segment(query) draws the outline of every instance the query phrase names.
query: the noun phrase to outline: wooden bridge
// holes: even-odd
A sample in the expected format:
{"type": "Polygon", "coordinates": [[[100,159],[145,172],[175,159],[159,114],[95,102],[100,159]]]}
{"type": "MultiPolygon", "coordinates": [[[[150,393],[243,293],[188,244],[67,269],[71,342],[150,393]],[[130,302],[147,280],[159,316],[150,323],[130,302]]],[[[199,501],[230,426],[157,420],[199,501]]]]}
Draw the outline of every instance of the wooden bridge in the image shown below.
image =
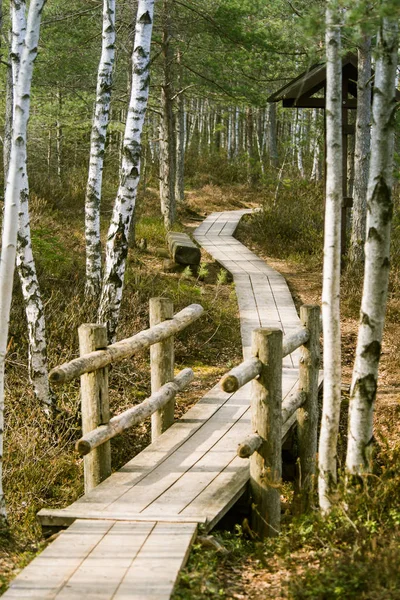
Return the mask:
{"type": "MultiPolygon", "coordinates": [[[[250,383],[233,393],[226,393],[216,386],[154,442],[117,472],[65,509],[40,511],[39,518],[44,526],[68,527],[18,575],[4,595],[6,599],[108,600],[113,599],[161,600],[170,598],[178,575],[187,558],[199,526],[205,531],[210,531],[244,493],[249,479],[249,461],[238,457],[237,444],[251,433],[250,403],[250,383]]],[[[293,334],[304,326],[298,316],[284,278],[234,238],[233,234],[242,215],[249,211],[213,213],[196,229],[195,238],[206,251],[233,274],[239,306],[244,359],[251,358],[251,332],[259,327],[280,328],[285,335],[287,353],[295,346],[293,334]]],[[[299,376],[299,350],[294,350],[283,361],[282,397],[285,402],[295,401],[299,376]]],[[[292,409],[282,423],[283,439],[297,419],[292,409]]],[[[299,344],[307,341],[303,334],[299,344]]]]}

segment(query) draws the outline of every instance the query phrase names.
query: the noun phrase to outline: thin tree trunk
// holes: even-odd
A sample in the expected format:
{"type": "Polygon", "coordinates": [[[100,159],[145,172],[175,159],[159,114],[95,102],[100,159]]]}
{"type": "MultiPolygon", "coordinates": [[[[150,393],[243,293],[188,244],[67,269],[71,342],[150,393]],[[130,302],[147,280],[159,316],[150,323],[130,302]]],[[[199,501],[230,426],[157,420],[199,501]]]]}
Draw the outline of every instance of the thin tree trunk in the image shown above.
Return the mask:
{"type": "Polygon", "coordinates": [[[164,219],[164,223],[166,230],[170,229],[176,218],[175,185],[175,150],[174,119],[173,109],[172,90],[173,83],[172,78],[172,70],[173,54],[170,41],[171,35],[171,0],[164,0],[163,29],[163,57],[164,79],[161,88],[161,111],[162,115],[160,121],[160,191],[161,211],[164,219]]]}
{"type": "Polygon", "coordinates": [[[274,168],[278,168],[278,161],[277,138],[277,133],[276,110],[276,103],[269,103],[269,134],[268,138],[269,142],[269,151],[270,163],[274,168]]]}
{"type": "Polygon", "coordinates": [[[141,136],[146,113],[149,89],[149,74],[150,52],[154,7],[154,0],[139,0],[136,23],[135,40],[132,61],[132,87],[124,137],[119,187],[107,238],[105,271],[100,302],[98,321],[107,323],[108,335],[110,341],[114,340],[119,317],[119,313],[122,296],[128,246],[128,239],[131,221],[134,210],[140,175],[141,145],[141,136]]]}
{"type": "Polygon", "coordinates": [[[301,179],[303,179],[305,175],[304,171],[303,160],[303,143],[302,145],[303,137],[303,113],[302,109],[297,109],[297,114],[295,130],[294,135],[295,139],[295,143],[297,158],[297,164],[301,179]]]}
{"type": "Polygon", "coordinates": [[[177,54],[178,72],[178,77],[177,82],[179,90],[177,97],[177,107],[176,130],[176,165],[175,192],[176,200],[179,204],[184,202],[184,177],[185,155],[185,101],[182,89],[180,57],[180,50],[177,54]]]}
{"type": "MultiPolygon", "coordinates": [[[[21,166],[21,179],[19,213],[19,227],[17,241],[17,254],[16,258],[19,277],[21,283],[27,319],[29,346],[29,367],[30,379],[33,385],[35,394],[41,403],[47,406],[52,406],[52,395],[49,387],[48,378],[46,332],[44,309],[32,250],[30,224],[29,205],[29,186],[26,160],[21,166]]],[[[13,95],[14,101],[13,114],[15,119],[18,80],[20,75],[21,55],[24,39],[26,35],[26,3],[22,1],[11,3],[12,21],[12,53],[13,95]]]]}
{"type": "Polygon", "coordinates": [[[2,486],[2,465],[4,418],[4,379],[5,361],[8,337],[10,310],[11,304],[18,229],[18,218],[20,193],[23,183],[21,166],[26,163],[26,145],[27,125],[29,117],[31,84],[34,61],[36,57],[39,37],[41,15],[45,0],[31,0],[28,16],[27,31],[21,57],[20,73],[15,95],[15,104],[17,108],[15,112],[10,159],[5,200],[0,270],[0,515],[5,516],[6,510],[2,486]]]}
{"type": "Polygon", "coordinates": [[[327,147],[326,204],[322,304],[324,343],[323,353],[324,385],[323,407],[319,447],[319,502],[323,512],[329,511],[336,484],[337,468],[336,461],[341,395],[341,347],[340,324],[340,249],[341,217],[343,193],[342,182],[342,108],[341,104],[342,76],[340,25],[340,13],[333,2],[329,2],[326,9],[326,48],[327,68],[326,109],[326,141],[327,147]]]}
{"type": "Polygon", "coordinates": [[[371,38],[365,35],[358,51],[357,109],[355,143],[354,179],[353,200],[353,211],[352,228],[349,255],[350,265],[354,266],[363,262],[364,258],[364,249],[366,226],[366,198],[367,194],[370,152],[370,132],[371,110],[371,38]]]}
{"type": "Polygon", "coordinates": [[[390,258],[390,233],[393,210],[392,194],[394,139],[394,117],[396,109],[395,89],[398,43],[398,19],[383,17],[378,34],[377,44],[378,54],[375,71],[372,129],[372,151],[367,196],[367,232],[365,248],[365,267],[364,282],[358,338],[350,397],[349,428],[346,467],[350,473],[359,475],[369,470],[370,464],[370,452],[373,440],[373,413],[378,381],[378,370],[387,298],[390,258]]]}
{"type": "Polygon", "coordinates": [[[312,130],[313,142],[312,149],[313,159],[312,170],[310,178],[315,181],[319,181],[321,177],[320,156],[320,145],[318,127],[318,109],[313,109],[312,122],[312,130]]]}
{"type": "Polygon", "coordinates": [[[102,50],[98,69],[96,98],[91,135],[89,169],[85,201],[86,270],[86,284],[85,291],[88,298],[97,298],[101,289],[101,252],[100,229],[100,212],[104,156],[107,131],[110,118],[110,107],[115,49],[115,0],[104,0],[103,7],[102,50]]]}
{"type": "Polygon", "coordinates": [[[57,93],[57,108],[56,131],[56,145],[57,167],[57,176],[60,184],[62,180],[63,144],[63,140],[62,117],[62,93],[60,88],[58,88],[57,93]]]}

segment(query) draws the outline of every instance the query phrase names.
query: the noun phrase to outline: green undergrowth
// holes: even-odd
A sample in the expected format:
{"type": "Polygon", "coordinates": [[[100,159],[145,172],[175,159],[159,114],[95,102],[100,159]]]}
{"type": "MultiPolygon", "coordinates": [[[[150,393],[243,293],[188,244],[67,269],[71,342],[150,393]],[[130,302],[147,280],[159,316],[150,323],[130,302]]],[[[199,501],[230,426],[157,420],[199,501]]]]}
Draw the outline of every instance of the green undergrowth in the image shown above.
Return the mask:
{"type": "Polygon", "coordinates": [[[215,532],[215,538],[226,548],[224,553],[196,544],[174,594],[173,600],[251,598],[288,598],[295,600],[398,600],[400,596],[400,445],[392,448],[382,441],[376,460],[376,468],[373,474],[349,489],[340,490],[336,507],[326,518],[316,510],[305,516],[294,518],[286,511],[280,536],[261,543],[250,538],[248,527],[236,526],[234,532],[215,532]],[[276,573],[280,573],[278,585],[276,581],[276,573]]]}

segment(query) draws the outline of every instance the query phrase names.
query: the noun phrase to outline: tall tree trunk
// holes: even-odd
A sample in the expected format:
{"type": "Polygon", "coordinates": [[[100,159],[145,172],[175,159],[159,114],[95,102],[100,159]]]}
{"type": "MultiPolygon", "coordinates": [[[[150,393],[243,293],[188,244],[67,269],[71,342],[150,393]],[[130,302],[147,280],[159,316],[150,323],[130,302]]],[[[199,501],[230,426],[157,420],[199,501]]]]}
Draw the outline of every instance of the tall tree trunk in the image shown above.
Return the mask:
{"type": "Polygon", "coordinates": [[[246,146],[247,154],[247,182],[249,186],[253,186],[255,182],[254,165],[254,124],[253,111],[252,107],[246,107],[246,136],[247,142],[246,146]]]}
{"type": "Polygon", "coordinates": [[[297,157],[297,164],[301,179],[303,179],[305,175],[304,171],[303,160],[303,117],[303,113],[302,109],[297,109],[297,115],[294,134],[295,140],[295,145],[297,157]]]}
{"type": "Polygon", "coordinates": [[[175,144],[173,102],[173,95],[172,90],[173,86],[172,73],[173,52],[170,41],[171,39],[171,8],[172,0],[164,0],[163,5],[164,12],[163,17],[164,21],[163,26],[163,59],[164,79],[161,88],[161,111],[162,115],[160,121],[160,192],[161,210],[164,220],[165,229],[169,230],[175,221],[176,215],[175,188],[175,144]]]}
{"type": "Polygon", "coordinates": [[[342,70],[340,28],[340,13],[334,2],[329,2],[326,9],[326,35],[325,39],[327,64],[326,111],[326,139],[327,151],[326,200],[322,308],[324,340],[323,355],[324,379],[323,406],[319,447],[319,500],[321,509],[324,513],[330,509],[336,482],[337,470],[336,459],[341,397],[341,346],[340,323],[340,251],[341,217],[343,194],[342,182],[343,178],[342,167],[342,70]]]}
{"type": "Polygon", "coordinates": [[[5,361],[8,337],[10,310],[11,304],[17,241],[20,192],[23,186],[23,171],[21,167],[26,163],[26,146],[27,126],[29,117],[31,84],[34,61],[36,57],[39,37],[41,15],[45,0],[31,0],[29,8],[26,34],[21,56],[20,72],[15,93],[15,103],[16,109],[13,127],[12,142],[5,200],[0,269],[0,515],[5,516],[6,510],[2,486],[2,464],[4,420],[4,381],[5,361]]]}
{"type": "Polygon", "coordinates": [[[108,335],[110,341],[115,339],[121,301],[128,248],[128,239],[131,221],[134,210],[140,175],[141,145],[141,136],[146,113],[149,89],[149,76],[150,50],[153,22],[154,0],[139,0],[136,21],[135,39],[132,60],[132,86],[130,100],[125,129],[119,187],[107,238],[105,269],[99,310],[98,321],[107,323],[108,335]]]}
{"type": "MultiPolygon", "coordinates": [[[[48,378],[46,332],[44,309],[32,250],[30,224],[29,205],[29,186],[26,160],[21,166],[21,179],[19,213],[19,226],[17,240],[17,254],[16,258],[19,277],[21,283],[27,319],[29,346],[29,371],[35,394],[41,403],[46,406],[52,406],[52,396],[49,386],[48,378]]],[[[26,3],[20,0],[11,2],[12,24],[12,46],[11,51],[13,83],[13,115],[15,120],[18,81],[20,76],[21,54],[26,33],[26,3]]]]}
{"type": "Polygon", "coordinates": [[[313,143],[312,150],[313,160],[311,176],[310,175],[311,180],[318,181],[321,179],[321,168],[320,145],[318,127],[318,109],[313,109],[312,124],[312,129],[313,143]]]}
{"type": "Polygon", "coordinates": [[[184,176],[185,154],[185,101],[182,89],[181,66],[180,50],[177,54],[178,72],[178,76],[177,83],[178,87],[177,104],[176,131],[176,165],[175,192],[176,200],[179,204],[184,202],[184,176]]]}
{"type": "Polygon", "coordinates": [[[57,94],[57,108],[56,131],[56,146],[57,168],[57,175],[59,183],[61,184],[62,178],[63,147],[63,139],[62,116],[62,93],[60,87],[58,87],[57,94]]]}
{"type": "Polygon", "coordinates": [[[270,163],[274,168],[278,168],[278,160],[277,137],[277,133],[276,110],[276,103],[269,103],[269,133],[268,137],[269,143],[269,153],[270,163]]]}
{"type": "Polygon", "coordinates": [[[393,210],[392,195],[394,141],[394,117],[396,109],[395,89],[398,43],[398,20],[384,16],[378,33],[377,46],[378,52],[375,71],[372,129],[372,151],[367,196],[367,212],[364,283],[356,355],[350,397],[349,426],[346,466],[351,474],[362,474],[369,470],[369,460],[373,437],[373,413],[378,381],[378,370],[387,298],[390,258],[390,233],[393,210]]]}
{"type": "Polygon", "coordinates": [[[354,177],[353,200],[353,211],[352,228],[349,255],[350,265],[354,266],[363,262],[364,258],[364,249],[366,226],[366,198],[367,194],[370,152],[370,132],[371,110],[371,39],[368,35],[364,37],[358,51],[357,108],[355,143],[354,177]]]}
{"type": "Polygon", "coordinates": [[[103,7],[102,51],[98,69],[96,98],[91,135],[89,169],[85,201],[86,270],[86,284],[85,291],[88,298],[97,299],[101,289],[101,252],[100,229],[100,213],[103,167],[107,130],[110,118],[110,107],[115,49],[115,0],[103,0],[103,7]]]}

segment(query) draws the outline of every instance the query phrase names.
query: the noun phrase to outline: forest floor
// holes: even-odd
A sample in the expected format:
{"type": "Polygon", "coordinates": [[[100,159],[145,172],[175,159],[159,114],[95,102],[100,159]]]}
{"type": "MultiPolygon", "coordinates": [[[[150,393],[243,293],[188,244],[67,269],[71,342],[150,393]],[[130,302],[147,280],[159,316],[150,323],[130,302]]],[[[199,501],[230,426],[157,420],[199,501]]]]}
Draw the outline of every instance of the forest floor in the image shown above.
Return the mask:
{"type": "MultiPolygon", "coordinates": [[[[284,487],[285,513],[281,538],[261,544],[254,539],[246,521],[233,519],[226,527],[212,533],[222,546],[221,551],[196,545],[174,596],[175,600],[295,598],[395,600],[400,597],[400,468],[393,464],[400,454],[400,434],[398,425],[400,414],[400,304],[394,293],[390,298],[381,365],[380,384],[375,416],[376,434],[380,447],[377,493],[369,488],[363,489],[356,507],[344,495],[339,514],[322,521],[317,513],[299,521],[293,518],[290,507],[291,485],[284,487]]],[[[69,504],[82,493],[82,461],[74,454],[73,443],[80,433],[79,392],[77,383],[57,392],[62,419],[51,425],[37,407],[27,379],[26,358],[26,337],[22,305],[16,283],[9,364],[6,445],[6,489],[9,505],[10,527],[0,533],[0,595],[12,577],[45,545],[35,520],[35,513],[43,506],[60,507],[69,504]]],[[[221,274],[219,266],[203,253],[203,272],[194,277],[186,273],[165,273],[157,248],[165,246],[162,223],[158,215],[157,193],[150,190],[142,200],[141,215],[137,228],[137,238],[147,238],[147,251],[131,248],[119,339],[147,327],[148,298],[162,293],[172,297],[177,310],[192,302],[199,302],[207,308],[203,322],[192,326],[176,343],[177,367],[191,366],[197,374],[196,383],[178,399],[178,416],[218,381],[223,373],[241,360],[241,345],[237,306],[233,286],[221,274]]],[[[39,275],[45,279],[44,291],[47,307],[51,367],[75,356],[77,347],[76,327],[92,318],[93,308],[82,304],[83,253],[82,214],[67,200],[58,204],[38,196],[32,204],[34,237],[39,253],[39,275]],[[65,290],[65,279],[71,282],[70,289],[65,290]]],[[[244,221],[237,230],[239,239],[285,276],[297,304],[321,302],[321,261],[300,256],[280,258],[268,237],[262,238],[251,222],[244,221]]],[[[186,205],[180,209],[180,227],[190,232],[212,211],[257,207],[263,199],[263,190],[250,191],[244,186],[207,186],[199,189],[188,190],[186,205]]],[[[339,459],[343,462],[346,440],[346,413],[358,324],[359,281],[343,278],[343,397],[339,459]]],[[[114,368],[111,375],[111,406],[115,414],[148,396],[150,387],[148,357],[143,355],[114,368]]],[[[113,441],[113,468],[118,468],[149,443],[149,424],[145,423],[113,441]]]]}

